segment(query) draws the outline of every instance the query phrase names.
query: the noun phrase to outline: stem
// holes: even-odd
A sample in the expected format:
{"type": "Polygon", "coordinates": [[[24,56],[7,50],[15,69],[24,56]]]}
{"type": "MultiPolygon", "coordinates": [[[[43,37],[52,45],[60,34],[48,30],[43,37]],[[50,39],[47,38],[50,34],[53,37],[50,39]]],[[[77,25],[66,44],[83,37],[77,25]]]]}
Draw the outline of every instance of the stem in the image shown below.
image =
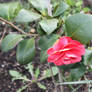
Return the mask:
{"type": "Polygon", "coordinates": [[[55,82],[54,75],[53,77],[53,72],[52,68],[48,62],[48,65],[51,73],[53,82],[55,86],[55,92],[59,92],[57,91],[58,89],[57,88],[57,84],[55,82]]]}
{"type": "Polygon", "coordinates": [[[7,26],[5,26],[4,31],[0,40],[0,46],[1,44],[1,43],[4,37],[7,30],[7,26]]]}
{"type": "Polygon", "coordinates": [[[25,32],[21,29],[16,26],[12,23],[6,20],[1,17],[0,16],[0,21],[2,21],[6,23],[7,24],[8,24],[14,28],[19,32],[28,36],[35,36],[35,37],[39,35],[35,34],[29,34],[25,32]]]}
{"type": "MultiPolygon", "coordinates": [[[[60,81],[58,82],[63,83],[62,75],[62,71],[58,68],[59,76],[58,74],[59,80],[60,81]]],[[[60,85],[60,92],[64,92],[64,89],[62,85],[60,85]]]]}

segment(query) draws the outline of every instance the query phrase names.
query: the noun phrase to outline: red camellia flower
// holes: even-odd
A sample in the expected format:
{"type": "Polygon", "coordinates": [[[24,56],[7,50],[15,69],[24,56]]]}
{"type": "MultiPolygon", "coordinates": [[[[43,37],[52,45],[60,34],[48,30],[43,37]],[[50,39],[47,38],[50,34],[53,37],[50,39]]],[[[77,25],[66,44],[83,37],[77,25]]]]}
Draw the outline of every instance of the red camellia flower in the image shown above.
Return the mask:
{"type": "Polygon", "coordinates": [[[49,55],[48,58],[48,62],[52,63],[50,62],[52,62],[56,65],[58,66],[62,65],[66,65],[76,63],[81,61],[81,56],[85,54],[85,50],[84,45],[83,45],[79,42],[75,40],[73,40],[69,37],[64,36],[62,37],[58,40],[57,40],[53,46],[47,50],[47,54],[49,55]]]}

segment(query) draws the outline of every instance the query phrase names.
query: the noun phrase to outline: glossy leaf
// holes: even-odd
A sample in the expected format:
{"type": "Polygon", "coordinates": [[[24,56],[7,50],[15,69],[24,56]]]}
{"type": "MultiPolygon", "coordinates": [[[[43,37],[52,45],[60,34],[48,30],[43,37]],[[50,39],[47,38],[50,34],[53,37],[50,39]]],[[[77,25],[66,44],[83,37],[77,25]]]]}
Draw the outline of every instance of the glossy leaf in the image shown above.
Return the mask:
{"type": "Polygon", "coordinates": [[[43,51],[41,51],[40,56],[40,61],[41,63],[45,62],[48,56],[47,54],[47,50],[43,51]]]}
{"type": "Polygon", "coordinates": [[[71,72],[70,72],[72,80],[77,80],[82,77],[85,73],[86,71],[86,67],[83,65],[79,66],[78,68],[72,69],[71,68],[71,72]]]}
{"type": "Polygon", "coordinates": [[[92,38],[92,34],[91,36],[92,32],[91,29],[92,31],[92,15],[84,14],[76,14],[74,15],[73,15],[66,19],[65,25],[66,27],[66,32],[67,36],[69,36],[76,40],[80,41],[81,43],[85,44],[89,43],[92,38]]]}
{"type": "Polygon", "coordinates": [[[60,2],[57,7],[55,11],[54,12],[53,16],[55,17],[61,15],[64,11],[68,9],[69,6],[65,3],[64,2],[60,2]]]}
{"type": "Polygon", "coordinates": [[[40,25],[38,25],[37,28],[37,33],[41,36],[46,34],[42,29],[40,25]]]}
{"type": "Polygon", "coordinates": [[[42,28],[47,34],[52,34],[50,33],[54,32],[57,27],[57,25],[59,21],[56,19],[45,19],[41,21],[40,24],[42,28]]]}
{"type": "Polygon", "coordinates": [[[19,2],[13,2],[11,3],[4,3],[0,4],[0,16],[9,20],[12,18],[14,18],[16,14],[20,9],[20,5],[19,2]]]}
{"type": "Polygon", "coordinates": [[[22,39],[22,35],[16,34],[11,34],[7,35],[2,41],[1,46],[2,51],[6,52],[14,48],[22,39]]]}
{"type": "Polygon", "coordinates": [[[39,43],[39,48],[40,46],[41,50],[46,50],[51,47],[54,43],[59,37],[59,35],[53,34],[54,35],[44,36],[40,37],[40,39],[38,43],[39,43]]]}
{"type": "Polygon", "coordinates": [[[26,39],[20,42],[17,48],[17,61],[21,64],[26,64],[32,61],[35,55],[35,43],[34,38],[30,38],[32,39],[26,39]]]}
{"type": "Polygon", "coordinates": [[[88,49],[86,49],[86,52],[84,56],[84,64],[92,68],[92,50],[88,49]]]}
{"type": "Polygon", "coordinates": [[[24,21],[24,23],[27,22],[32,22],[39,19],[41,16],[40,15],[36,13],[25,9],[21,9],[17,16],[15,20],[17,22],[23,23],[24,21]]]}
{"type": "Polygon", "coordinates": [[[41,12],[46,10],[44,9],[47,9],[48,7],[48,0],[29,0],[29,1],[34,7],[35,8],[41,12]]]}

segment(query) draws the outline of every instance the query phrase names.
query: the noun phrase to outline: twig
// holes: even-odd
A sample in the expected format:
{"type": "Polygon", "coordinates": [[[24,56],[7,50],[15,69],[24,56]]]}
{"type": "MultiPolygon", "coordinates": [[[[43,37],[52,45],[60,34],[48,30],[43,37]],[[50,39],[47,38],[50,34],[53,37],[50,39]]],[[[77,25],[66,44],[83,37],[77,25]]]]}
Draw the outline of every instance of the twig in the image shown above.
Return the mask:
{"type": "Polygon", "coordinates": [[[35,37],[39,35],[37,34],[29,34],[25,32],[21,29],[16,26],[12,23],[6,20],[1,17],[0,16],[0,21],[2,21],[6,23],[7,24],[8,24],[14,28],[21,33],[26,35],[29,36],[35,36],[35,37]]]}
{"type": "Polygon", "coordinates": [[[1,44],[1,43],[4,37],[7,30],[7,26],[5,26],[4,31],[0,40],[0,46],[1,44]]]}
{"type": "Polygon", "coordinates": [[[53,72],[52,68],[48,62],[48,64],[49,68],[51,73],[53,82],[55,86],[55,92],[58,92],[57,85],[55,82],[54,75],[53,77],[53,72]]]}
{"type": "MultiPolygon", "coordinates": [[[[59,81],[61,83],[63,83],[62,75],[62,71],[58,68],[59,75],[58,73],[59,81]]],[[[62,85],[60,85],[60,89],[61,91],[59,92],[64,92],[64,89],[62,85]]]]}

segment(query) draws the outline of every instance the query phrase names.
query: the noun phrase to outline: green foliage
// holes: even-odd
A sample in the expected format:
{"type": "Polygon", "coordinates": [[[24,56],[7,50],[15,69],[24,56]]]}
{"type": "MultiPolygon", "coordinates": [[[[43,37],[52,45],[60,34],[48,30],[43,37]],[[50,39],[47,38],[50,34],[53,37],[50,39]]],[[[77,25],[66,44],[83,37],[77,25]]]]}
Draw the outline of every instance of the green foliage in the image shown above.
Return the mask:
{"type": "Polygon", "coordinates": [[[18,72],[14,70],[10,70],[9,73],[12,77],[20,78],[22,75],[18,72]]]}
{"type": "Polygon", "coordinates": [[[30,38],[32,39],[26,39],[20,42],[17,48],[17,61],[21,64],[26,64],[30,62],[31,62],[35,55],[35,43],[34,38],[30,38]]]}
{"type": "Polygon", "coordinates": [[[38,24],[37,29],[37,33],[41,36],[45,35],[46,34],[45,31],[43,31],[40,25],[41,24],[38,24]]]}
{"type": "Polygon", "coordinates": [[[35,72],[35,77],[38,78],[40,73],[40,69],[38,67],[35,72]]]}
{"type": "Polygon", "coordinates": [[[84,56],[84,64],[90,67],[91,69],[92,67],[92,50],[88,49],[86,49],[86,52],[84,56]]]}
{"type": "Polygon", "coordinates": [[[44,36],[40,37],[39,43],[39,47],[43,50],[46,50],[51,47],[54,43],[55,41],[56,43],[56,41],[59,37],[59,35],[54,34],[52,35],[44,36]]]}
{"type": "MultiPolygon", "coordinates": [[[[52,76],[50,69],[48,69],[44,71],[44,77],[47,78],[52,76]]],[[[52,66],[53,76],[54,76],[58,74],[58,68],[54,66],[53,68],[52,66]]]]}
{"type": "Polygon", "coordinates": [[[43,30],[48,34],[51,34],[54,30],[55,32],[56,27],[57,29],[58,20],[56,19],[45,19],[41,21],[40,24],[43,30]]]}
{"type": "Polygon", "coordinates": [[[21,9],[17,16],[15,20],[16,22],[23,23],[32,22],[39,19],[41,16],[37,13],[24,9],[21,9]]]}
{"type": "Polygon", "coordinates": [[[40,54],[40,61],[41,63],[45,62],[48,56],[47,54],[47,50],[42,51],[44,50],[42,50],[40,54]]]}
{"type": "Polygon", "coordinates": [[[27,88],[27,86],[23,86],[17,90],[17,92],[21,92],[27,88]]]}
{"type": "Polygon", "coordinates": [[[19,72],[14,70],[10,70],[9,73],[13,78],[13,80],[18,80],[29,81],[27,77],[24,75],[23,75],[19,72]]]}
{"type": "Polygon", "coordinates": [[[48,7],[48,1],[46,0],[29,0],[29,1],[33,6],[35,8],[43,14],[44,14],[45,11],[48,7]]]}
{"type": "Polygon", "coordinates": [[[35,76],[33,74],[33,70],[34,68],[32,64],[30,63],[24,68],[28,69],[28,73],[29,72],[31,76],[35,76]]]}
{"type": "Polygon", "coordinates": [[[65,0],[67,3],[68,4],[71,6],[74,6],[76,2],[73,0],[65,0]]]}
{"type": "Polygon", "coordinates": [[[13,2],[9,3],[6,3],[0,4],[0,16],[5,18],[9,20],[10,20],[15,17],[19,10],[20,10],[20,6],[19,2],[13,2]]]}
{"type": "Polygon", "coordinates": [[[91,36],[92,32],[91,30],[92,28],[92,15],[82,14],[75,14],[73,15],[68,18],[67,19],[65,23],[66,28],[66,32],[67,36],[69,36],[76,40],[80,41],[81,43],[85,44],[89,43],[89,42],[92,38],[92,34],[91,36]]]}
{"type": "Polygon", "coordinates": [[[60,2],[57,6],[54,12],[53,16],[55,17],[60,15],[65,12],[68,8],[69,7],[66,3],[62,2],[60,2]]]}
{"type": "Polygon", "coordinates": [[[22,35],[16,34],[10,34],[6,36],[3,40],[1,44],[1,47],[2,51],[6,52],[14,48],[22,39],[22,35]]]}
{"type": "Polygon", "coordinates": [[[83,10],[85,12],[90,12],[90,8],[86,7],[84,7],[83,10]]]}
{"type": "Polygon", "coordinates": [[[42,89],[46,90],[46,86],[42,85],[44,84],[38,83],[37,82],[38,87],[42,89]]]}
{"type": "Polygon", "coordinates": [[[81,65],[77,68],[73,69],[72,68],[70,72],[71,76],[70,76],[72,80],[77,80],[83,76],[84,76],[84,75],[86,71],[86,68],[83,64],[81,65]]]}

